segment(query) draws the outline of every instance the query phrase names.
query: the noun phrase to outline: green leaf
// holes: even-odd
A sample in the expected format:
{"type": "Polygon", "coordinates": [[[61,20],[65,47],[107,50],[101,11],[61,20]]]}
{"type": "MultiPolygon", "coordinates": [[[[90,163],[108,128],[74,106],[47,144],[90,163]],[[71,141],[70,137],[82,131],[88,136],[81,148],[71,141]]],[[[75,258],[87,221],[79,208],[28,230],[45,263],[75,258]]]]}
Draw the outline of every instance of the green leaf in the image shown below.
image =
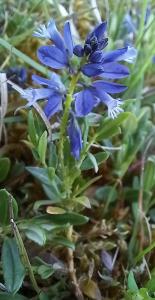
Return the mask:
{"type": "Polygon", "coordinates": [[[138,255],[135,259],[135,261],[136,263],[142,259],[143,257],[144,256],[150,252],[153,251],[151,250],[155,248],[155,242],[152,242],[154,243],[150,243],[152,244],[150,245],[138,254],[138,255]]]}
{"type": "Polygon", "coordinates": [[[56,148],[56,145],[52,142],[50,143],[49,144],[49,161],[48,165],[56,169],[57,168],[58,160],[56,148]]]}
{"type": "Polygon", "coordinates": [[[6,238],[4,241],[2,248],[2,263],[5,285],[9,293],[15,294],[20,288],[23,282],[25,275],[25,269],[22,263],[21,263],[19,251],[16,243],[15,239],[10,238],[6,238]]]}
{"type": "Polygon", "coordinates": [[[46,206],[51,204],[53,202],[50,200],[38,200],[40,201],[35,201],[33,208],[33,209],[36,214],[41,206],[46,206]]]}
{"type": "Polygon", "coordinates": [[[24,297],[24,296],[19,294],[13,295],[7,293],[1,292],[0,293],[0,300],[28,300],[28,298],[24,297]]]}
{"type": "Polygon", "coordinates": [[[9,158],[5,157],[1,158],[0,159],[0,182],[1,182],[5,180],[10,170],[11,163],[9,158]]]}
{"type": "Polygon", "coordinates": [[[39,140],[38,149],[38,153],[41,161],[44,166],[46,164],[45,159],[46,159],[47,143],[47,131],[44,131],[39,140]]]}
{"type": "Polygon", "coordinates": [[[132,114],[128,112],[126,112],[119,114],[119,116],[115,119],[113,120],[109,119],[102,122],[99,130],[96,134],[97,140],[100,141],[100,140],[109,138],[115,135],[119,132],[119,127],[128,117],[132,115],[132,114]]]}
{"type": "Polygon", "coordinates": [[[32,110],[30,110],[28,114],[28,130],[30,139],[33,144],[33,145],[37,147],[38,143],[38,136],[35,126],[34,118],[32,110]]]}
{"type": "Polygon", "coordinates": [[[109,203],[111,203],[115,201],[117,199],[118,195],[116,188],[113,186],[103,185],[105,186],[102,186],[98,188],[97,189],[95,193],[95,198],[100,201],[105,201],[109,200],[109,203]]]}
{"type": "Polygon", "coordinates": [[[134,277],[134,275],[132,271],[130,271],[128,276],[128,280],[127,285],[128,283],[128,289],[134,292],[134,291],[138,291],[138,287],[134,277]]]}
{"type": "Polygon", "coordinates": [[[50,276],[54,274],[55,270],[51,267],[53,266],[47,265],[43,265],[39,266],[37,271],[39,275],[40,275],[42,279],[46,279],[50,277],[50,276]]]}
{"type": "Polygon", "coordinates": [[[145,166],[144,177],[144,190],[146,191],[150,191],[152,187],[153,187],[155,183],[154,184],[155,180],[154,181],[155,177],[155,162],[153,158],[152,160],[150,156],[150,160],[148,157],[148,160],[145,166]]]}
{"type": "Polygon", "coordinates": [[[61,194],[58,189],[58,188],[60,184],[60,179],[55,175],[52,181],[49,177],[49,169],[49,168],[44,169],[46,168],[32,167],[26,167],[26,170],[29,172],[43,184],[43,187],[46,193],[49,198],[54,200],[56,202],[60,200],[61,198],[61,194]]]}
{"type": "MultiPolygon", "coordinates": [[[[48,295],[43,292],[42,291],[39,295],[39,300],[50,300],[48,296],[48,295]]],[[[17,298],[17,300],[18,300],[18,299],[17,298]]]]}
{"type": "Polygon", "coordinates": [[[99,169],[98,168],[98,163],[96,159],[95,155],[91,154],[93,153],[88,153],[88,156],[92,164],[93,164],[95,173],[97,173],[99,169]]]}
{"type": "Polygon", "coordinates": [[[86,158],[83,162],[81,166],[81,170],[88,170],[94,168],[97,173],[98,169],[98,166],[105,161],[109,157],[109,153],[105,152],[98,152],[98,153],[94,155],[89,153],[89,157],[86,158]]]}
{"type": "Polygon", "coordinates": [[[11,196],[12,198],[12,203],[13,207],[14,217],[16,220],[18,213],[18,206],[16,201],[5,189],[1,189],[0,192],[0,224],[4,226],[4,225],[8,225],[10,223],[9,208],[9,202],[11,196]]]}
{"type": "Polygon", "coordinates": [[[75,225],[80,225],[84,224],[88,222],[89,218],[80,214],[76,213],[66,213],[64,214],[56,215],[52,215],[51,217],[51,221],[54,223],[62,225],[65,224],[70,223],[68,224],[75,225]]]}
{"type": "Polygon", "coordinates": [[[46,241],[46,235],[44,230],[40,227],[36,225],[27,225],[27,228],[24,230],[26,235],[28,238],[29,239],[33,241],[41,246],[45,245],[46,241]]]}
{"type": "Polygon", "coordinates": [[[57,238],[53,238],[52,241],[54,244],[55,245],[56,244],[64,246],[68,248],[72,248],[70,249],[75,250],[75,246],[74,243],[63,237],[55,237],[57,238]]]}
{"type": "Polygon", "coordinates": [[[50,179],[49,178],[47,169],[38,167],[26,167],[26,170],[29,172],[42,183],[48,185],[52,184],[51,183],[50,179]]]}
{"type": "Polygon", "coordinates": [[[82,197],[75,198],[75,202],[76,201],[85,207],[90,208],[91,208],[91,205],[88,197],[84,196],[80,196],[82,197]]]}

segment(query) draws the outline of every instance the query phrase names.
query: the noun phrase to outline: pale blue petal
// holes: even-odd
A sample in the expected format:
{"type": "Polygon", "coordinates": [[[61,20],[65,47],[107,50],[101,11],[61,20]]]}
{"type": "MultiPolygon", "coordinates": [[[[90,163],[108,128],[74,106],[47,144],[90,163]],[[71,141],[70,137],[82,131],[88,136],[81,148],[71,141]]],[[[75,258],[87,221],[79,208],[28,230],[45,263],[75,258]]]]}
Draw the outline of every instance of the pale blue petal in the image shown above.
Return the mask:
{"type": "Polygon", "coordinates": [[[59,31],[58,31],[54,20],[53,20],[49,21],[49,22],[47,26],[47,29],[50,35],[51,40],[53,41],[57,48],[59,48],[61,51],[65,51],[65,46],[63,38],[59,31]]]}
{"type": "Polygon", "coordinates": [[[66,47],[70,56],[74,55],[73,54],[73,42],[71,32],[70,23],[67,21],[64,26],[64,38],[66,47]]]}
{"type": "Polygon", "coordinates": [[[103,66],[104,72],[99,76],[111,79],[115,79],[124,78],[128,76],[129,76],[129,69],[125,66],[115,62],[111,62],[113,63],[109,63],[103,64],[103,66]]]}
{"type": "Polygon", "coordinates": [[[104,91],[111,94],[116,94],[124,91],[128,88],[127,87],[121,84],[111,82],[101,81],[103,80],[99,80],[94,82],[93,81],[92,86],[96,88],[97,92],[100,96],[100,93],[102,96],[102,90],[104,93],[104,91]]]}

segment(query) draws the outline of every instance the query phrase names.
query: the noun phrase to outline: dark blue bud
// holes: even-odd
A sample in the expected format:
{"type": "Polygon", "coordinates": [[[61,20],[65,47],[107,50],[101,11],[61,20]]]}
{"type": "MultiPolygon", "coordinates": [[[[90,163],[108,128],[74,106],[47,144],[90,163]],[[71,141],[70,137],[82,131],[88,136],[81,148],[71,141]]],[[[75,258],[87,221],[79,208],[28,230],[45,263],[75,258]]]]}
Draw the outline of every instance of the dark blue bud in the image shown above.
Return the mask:
{"type": "Polygon", "coordinates": [[[84,50],[82,46],[81,45],[77,45],[73,48],[73,52],[76,56],[81,57],[83,57],[84,53],[84,50]]]}
{"type": "Polygon", "coordinates": [[[91,53],[92,49],[90,45],[91,44],[85,44],[84,47],[84,51],[86,55],[89,55],[91,53]]]}

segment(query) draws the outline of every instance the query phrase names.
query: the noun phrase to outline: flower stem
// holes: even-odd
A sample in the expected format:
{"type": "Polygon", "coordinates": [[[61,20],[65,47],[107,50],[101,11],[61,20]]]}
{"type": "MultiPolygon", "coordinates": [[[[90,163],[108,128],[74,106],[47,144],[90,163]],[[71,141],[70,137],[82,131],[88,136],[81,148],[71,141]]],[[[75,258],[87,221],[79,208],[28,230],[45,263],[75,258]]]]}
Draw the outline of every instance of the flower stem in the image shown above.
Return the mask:
{"type": "Polygon", "coordinates": [[[69,116],[71,105],[71,104],[73,100],[73,96],[74,90],[80,74],[79,75],[79,71],[77,74],[73,76],[71,81],[70,84],[68,93],[66,97],[64,113],[61,120],[60,129],[60,135],[58,149],[59,153],[59,157],[60,163],[62,170],[62,175],[64,179],[65,173],[64,156],[64,145],[65,135],[67,127],[67,124],[69,116]]]}
{"type": "MultiPolygon", "coordinates": [[[[84,300],[84,299],[81,289],[80,289],[76,275],[76,271],[74,265],[74,259],[73,250],[70,248],[68,248],[68,261],[69,273],[70,277],[75,289],[75,294],[77,299],[80,300],[84,300]]],[[[68,229],[67,236],[68,240],[72,241],[73,227],[74,226],[70,226],[68,229]]]]}

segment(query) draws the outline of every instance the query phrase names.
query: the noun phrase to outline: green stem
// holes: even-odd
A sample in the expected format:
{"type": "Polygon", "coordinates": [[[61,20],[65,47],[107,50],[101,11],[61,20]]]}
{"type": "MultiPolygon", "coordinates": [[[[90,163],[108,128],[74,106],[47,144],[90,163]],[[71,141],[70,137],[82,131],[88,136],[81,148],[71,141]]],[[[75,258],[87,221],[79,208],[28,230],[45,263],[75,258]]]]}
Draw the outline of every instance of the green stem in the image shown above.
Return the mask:
{"type": "Polygon", "coordinates": [[[28,255],[26,250],[21,236],[17,226],[15,222],[14,221],[14,216],[12,202],[12,197],[10,194],[9,205],[10,221],[14,234],[19,250],[21,257],[23,261],[23,263],[25,267],[28,271],[30,279],[32,283],[32,285],[37,294],[39,295],[41,292],[40,288],[39,288],[35,278],[34,275],[31,265],[29,260],[28,255]]]}
{"type": "Polygon", "coordinates": [[[78,72],[77,74],[73,76],[71,81],[68,93],[66,97],[64,113],[62,117],[60,128],[60,136],[58,148],[59,154],[59,159],[62,170],[62,173],[64,179],[65,177],[65,173],[64,156],[64,144],[65,136],[67,125],[68,120],[71,106],[71,104],[73,100],[73,96],[74,90],[80,74],[78,72]]]}

